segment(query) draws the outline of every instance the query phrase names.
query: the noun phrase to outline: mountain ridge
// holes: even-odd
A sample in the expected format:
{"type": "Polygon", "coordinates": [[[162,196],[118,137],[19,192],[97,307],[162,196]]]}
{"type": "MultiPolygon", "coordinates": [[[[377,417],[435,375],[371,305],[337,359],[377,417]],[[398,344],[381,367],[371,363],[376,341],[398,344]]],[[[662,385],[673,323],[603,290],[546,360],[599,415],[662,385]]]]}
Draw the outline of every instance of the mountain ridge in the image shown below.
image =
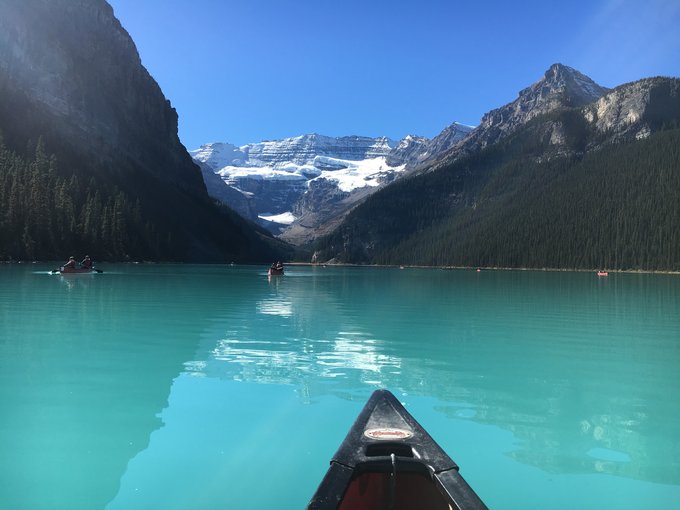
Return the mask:
{"type": "Polygon", "coordinates": [[[609,91],[578,71],[568,66],[557,63],[552,65],[539,80],[519,92],[517,99],[500,107],[491,110],[483,115],[480,123],[467,137],[448,149],[438,153],[421,164],[421,168],[427,165],[431,171],[441,164],[447,164],[460,157],[482,149],[500,140],[535,117],[558,109],[582,106],[594,102],[609,91]]]}
{"type": "MultiPolygon", "coordinates": [[[[651,269],[678,270],[680,263],[672,254],[680,248],[678,199],[680,167],[677,150],[671,150],[680,125],[680,80],[676,78],[643,79],[611,89],[592,102],[571,107],[558,100],[537,114],[519,109],[525,123],[512,122],[489,134],[488,125],[481,125],[434,165],[391,184],[356,207],[335,231],[317,242],[314,262],[333,262],[511,267],[593,268],[604,265],[613,269],[651,269]],[[656,152],[648,153],[639,147],[648,140],[656,152]],[[602,217],[608,228],[602,230],[594,219],[602,217]],[[622,180],[617,180],[615,168],[620,168],[622,180]],[[659,187],[662,182],[674,183],[665,188],[659,187]],[[665,237],[660,238],[653,232],[665,232],[665,237]],[[546,197],[552,198],[548,209],[546,197]]],[[[501,108],[487,118],[496,118],[498,112],[514,112],[518,103],[501,108]]]]}

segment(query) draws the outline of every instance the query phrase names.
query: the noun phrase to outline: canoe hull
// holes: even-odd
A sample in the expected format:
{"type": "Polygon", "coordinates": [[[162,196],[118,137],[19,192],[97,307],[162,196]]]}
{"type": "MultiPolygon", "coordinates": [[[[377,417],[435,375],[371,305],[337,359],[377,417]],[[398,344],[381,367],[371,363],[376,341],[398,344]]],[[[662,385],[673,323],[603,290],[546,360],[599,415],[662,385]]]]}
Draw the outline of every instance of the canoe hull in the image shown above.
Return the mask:
{"type": "Polygon", "coordinates": [[[483,510],[487,508],[477,495],[460,475],[456,464],[441,448],[389,391],[379,390],[374,392],[331,461],[329,469],[308,506],[308,510],[359,510],[373,508],[392,508],[396,510],[411,508],[421,508],[431,510],[483,510]]]}
{"type": "Polygon", "coordinates": [[[93,269],[84,269],[79,268],[75,269],[62,269],[60,270],[60,274],[93,274],[97,272],[93,269]]]}

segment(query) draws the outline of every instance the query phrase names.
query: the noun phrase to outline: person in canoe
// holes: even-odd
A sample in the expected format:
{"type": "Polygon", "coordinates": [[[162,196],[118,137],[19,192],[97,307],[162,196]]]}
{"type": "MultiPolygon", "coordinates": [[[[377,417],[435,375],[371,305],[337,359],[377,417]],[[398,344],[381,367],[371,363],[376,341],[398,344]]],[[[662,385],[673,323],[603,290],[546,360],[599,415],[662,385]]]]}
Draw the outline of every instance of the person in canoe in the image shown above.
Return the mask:
{"type": "Polygon", "coordinates": [[[269,269],[268,273],[270,276],[273,275],[281,275],[284,273],[284,269],[283,264],[279,261],[280,262],[273,263],[269,269]]]}
{"type": "Polygon", "coordinates": [[[63,267],[65,269],[75,269],[77,268],[77,264],[74,256],[70,256],[68,262],[65,263],[63,267]]]}
{"type": "Polygon", "coordinates": [[[93,267],[93,263],[89,255],[88,256],[87,254],[81,263],[81,267],[85,269],[92,269],[93,267]]]}

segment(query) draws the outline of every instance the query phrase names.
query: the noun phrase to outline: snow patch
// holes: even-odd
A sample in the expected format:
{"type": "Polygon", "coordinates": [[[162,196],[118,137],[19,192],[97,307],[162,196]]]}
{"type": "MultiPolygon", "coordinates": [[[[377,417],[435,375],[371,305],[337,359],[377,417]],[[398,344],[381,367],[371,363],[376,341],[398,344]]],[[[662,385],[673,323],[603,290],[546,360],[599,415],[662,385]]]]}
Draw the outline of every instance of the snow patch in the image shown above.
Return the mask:
{"type": "Polygon", "coordinates": [[[215,172],[229,185],[235,185],[238,180],[246,179],[254,180],[289,181],[308,181],[318,179],[325,179],[335,183],[342,192],[350,192],[355,189],[367,186],[375,187],[382,184],[387,174],[393,172],[401,172],[405,169],[405,165],[394,167],[388,164],[385,157],[372,158],[359,161],[354,161],[336,158],[316,156],[313,164],[298,165],[290,162],[275,168],[270,166],[251,167],[225,166],[215,172]]]}
{"type": "Polygon", "coordinates": [[[258,215],[259,218],[268,221],[280,224],[289,225],[293,223],[297,218],[290,212],[284,212],[284,213],[273,215],[267,213],[258,215]]]}
{"type": "Polygon", "coordinates": [[[335,170],[326,170],[322,171],[318,179],[325,179],[336,183],[339,189],[344,192],[350,192],[358,188],[368,186],[375,187],[380,185],[388,172],[400,172],[404,170],[405,164],[398,167],[392,167],[387,164],[385,156],[361,161],[334,160],[337,164],[341,163],[346,167],[335,170]]]}

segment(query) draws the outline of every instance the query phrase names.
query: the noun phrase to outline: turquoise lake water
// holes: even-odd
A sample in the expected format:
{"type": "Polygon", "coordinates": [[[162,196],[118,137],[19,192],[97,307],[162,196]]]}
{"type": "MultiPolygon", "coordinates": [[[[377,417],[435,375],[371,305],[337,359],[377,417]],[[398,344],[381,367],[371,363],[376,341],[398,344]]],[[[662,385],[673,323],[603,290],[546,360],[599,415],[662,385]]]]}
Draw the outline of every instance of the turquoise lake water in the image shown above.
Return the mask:
{"type": "Polygon", "coordinates": [[[303,509],[319,483],[330,459],[373,389],[389,388],[460,466],[462,475],[491,509],[680,509],[680,275],[614,274],[602,279],[591,273],[368,268],[290,267],[286,275],[268,280],[265,267],[169,265],[101,265],[104,275],[47,275],[50,265],[0,265],[0,508],[37,510],[238,509],[303,509]]]}

